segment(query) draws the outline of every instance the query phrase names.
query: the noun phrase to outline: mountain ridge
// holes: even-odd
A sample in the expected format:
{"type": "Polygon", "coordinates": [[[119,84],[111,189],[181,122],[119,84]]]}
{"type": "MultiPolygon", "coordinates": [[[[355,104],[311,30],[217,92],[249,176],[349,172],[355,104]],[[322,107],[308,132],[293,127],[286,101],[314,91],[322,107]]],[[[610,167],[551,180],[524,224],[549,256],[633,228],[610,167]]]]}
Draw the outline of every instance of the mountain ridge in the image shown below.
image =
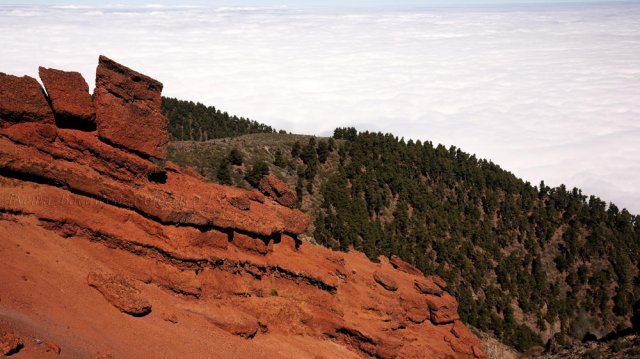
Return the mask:
{"type": "Polygon", "coordinates": [[[256,134],[204,142],[175,142],[170,145],[170,156],[179,163],[195,166],[208,180],[219,181],[218,174],[221,169],[232,168],[232,183],[251,188],[244,175],[258,162],[268,162],[270,171],[297,189],[303,209],[312,215],[314,223],[306,234],[308,239],[342,250],[354,246],[364,251],[374,260],[379,254],[400,256],[428,274],[437,273],[445,278],[461,301],[461,313],[464,320],[483,330],[493,331],[506,342],[523,351],[532,346],[553,342],[562,345],[582,340],[588,334],[600,337],[631,326],[632,305],[640,299],[638,264],[631,259],[639,255],[640,234],[638,217],[605,202],[594,196],[586,197],[577,188],[533,186],[487,160],[479,160],[455,147],[436,146],[427,141],[404,141],[390,134],[359,132],[353,128],[338,128],[332,138],[282,134],[256,134]],[[400,245],[407,238],[416,236],[427,237],[423,242],[433,257],[420,260],[420,250],[389,246],[400,245]],[[242,151],[244,163],[230,167],[219,161],[235,149],[242,151]],[[405,233],[396,234],[396,214],[404,219],[405,233]],[[399,213],[395,213],[399,201],[405,206],[399,213]],[[510,318],[506,327],[504,313],[510,318]],[[444,260],[437,256],[449,253],[444,260]],[[366,233],[361,229],[372,228],[366,233]]]}

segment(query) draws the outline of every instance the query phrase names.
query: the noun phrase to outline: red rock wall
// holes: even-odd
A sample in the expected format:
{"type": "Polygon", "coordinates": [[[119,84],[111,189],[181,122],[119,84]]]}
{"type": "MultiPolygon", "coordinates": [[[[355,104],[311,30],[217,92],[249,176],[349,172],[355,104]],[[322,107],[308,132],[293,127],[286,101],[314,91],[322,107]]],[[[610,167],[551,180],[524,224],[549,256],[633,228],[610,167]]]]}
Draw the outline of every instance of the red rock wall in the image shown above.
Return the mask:
{"type": "MultiPolygon", "coordinates": [[[[53,350],[72,358],[100,357],[325,358],[373,357],[384,358],[482,358],[480,343],[459,320],[456,300],[446,292],[446,283],[437,277],[425,277],[415,268],[396,257],[373,264],[360,252],[340,253],[306,243],[297,243],[296,237],[308,227],[309,216],[256,192],[204,182],[190,171],[169,162],[161,166],[150,159],[165,157],[166,119],[158,118],[161,84],[101,56],[98,71],[95,101],[97,132],[55,126],[51,109],[41,107],[45,97],[31,80],[0,75],[0,99],[0,280],[3,284],[0,300],[0,331],[21,335],[22,351],[32,357],[44,357],[53,350]],[[143,137],[130,134],[131,127],[146,131],[143,137]],[[51,345],[43,345],[39,337],[51,338],[51,345]]],[[[75,99],[84,98],[79,89],[69,89],[75,99]]],[[[80,111],[68,110],[69,115],[80,121],[80,111]]],[[[69,82],[84,87],[75,74],[69,82]]],[[[287,188],[276,188],[280,195],[287,188]]]]}

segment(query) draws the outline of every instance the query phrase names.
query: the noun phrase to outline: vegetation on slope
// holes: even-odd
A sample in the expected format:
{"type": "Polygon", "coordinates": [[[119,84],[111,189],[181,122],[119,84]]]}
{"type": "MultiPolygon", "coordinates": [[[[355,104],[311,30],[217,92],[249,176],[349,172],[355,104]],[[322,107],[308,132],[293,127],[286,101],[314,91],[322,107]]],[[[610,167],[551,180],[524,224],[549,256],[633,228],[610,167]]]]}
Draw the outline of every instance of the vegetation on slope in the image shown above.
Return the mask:
{"type": "Polygon", "coordinates": [[[353,247],[364,252],[371,258],[395,254],[429,274],[436,273],[447,280],[460,303],[460,313],[464,321],[482,330],[492,332],[504,342],[522,351],[551,339],[561,345],[567,340],[581,339],[589,333],[603,334],[630,325],[632,307],[640,298],[640,279],[637,259],[640,255],[640,218],[592,196],[588,197],[575,188],[535,186],[523,181],[489,161],[481,160],[454,147],[434,146],[431,142],[405,141],[390,134],[359,132],[352,128],[337,128],[332,139],[276,134],[253,135],[201,143],[174,143],[169,154],[178,163],[194,165],[211,180],[220,181],[218,173],[228,167],[231,179],[226,182],[249,187],[248,176],[266,161],[271,171],[295,187],[301,198],[301,207],[313,215],[314,221],[310,234],[319,243],[341,251],[353,247]],[[234,147],[243,154],[242,164],[230,165],[234,147]]]}
{"type": "Polygon", "coordinates": [[[171,140],[188,140],[205,141],[211,139],[229,137],[253,133],[270,133],[276,131],[271,127],[242,117],[230,116],[227,112],[223,112],[212,106],[206,106],[201,103],[195,103],[191,101],[178,100],[174,98],[162,97],[162,110],[169,120],[169,131],[171,140]]]}

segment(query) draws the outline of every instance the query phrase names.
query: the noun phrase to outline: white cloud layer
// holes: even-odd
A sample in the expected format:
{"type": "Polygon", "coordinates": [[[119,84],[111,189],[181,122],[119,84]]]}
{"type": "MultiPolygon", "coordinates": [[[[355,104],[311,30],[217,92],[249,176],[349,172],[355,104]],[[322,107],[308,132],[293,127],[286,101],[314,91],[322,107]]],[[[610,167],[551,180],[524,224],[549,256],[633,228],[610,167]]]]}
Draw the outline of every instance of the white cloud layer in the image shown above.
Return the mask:
{"type": "Polygon", "coordinates": [[[543,178],[548,185],[567,184],[640,214],[640,8],[640,4],[588,6],[366,11],[299,11],[294,9],[141,7],[0,7],[0,72],[36,76],[38,65],[80,71],[92,84],[98,54],[103,54],[164,82],[166,95],[203,102],[292,132],[327,135],[337,126],[352,126],[455,146],[493,161],[536,185],[543,178]]]}

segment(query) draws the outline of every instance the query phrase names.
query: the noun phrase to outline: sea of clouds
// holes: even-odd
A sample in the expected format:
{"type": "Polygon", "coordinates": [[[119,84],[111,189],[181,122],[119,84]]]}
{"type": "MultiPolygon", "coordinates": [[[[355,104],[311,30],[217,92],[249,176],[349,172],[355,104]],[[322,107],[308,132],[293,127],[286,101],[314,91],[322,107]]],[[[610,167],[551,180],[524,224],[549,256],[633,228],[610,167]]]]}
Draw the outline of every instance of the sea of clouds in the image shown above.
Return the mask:
{"type": "Polygon", "coordinates": [[[198,101],[296,133],[329,135],[336,126],[354,126],[361,130],[391,132],[399,136],[452,145],[495,162],[535,185],[544,178],[546,184],[576,187],[640,214],[640,4],[610,5],[360,10],[299,10],[287,8],[219,8],[150,6],[138,7],[116,6],[91,7],[71,6],[0,6],[0,72],[36,76],[38,65],[80,71],[92,85],[98,54],[103,54],[164,82],[166,95],[198,101]]]}

